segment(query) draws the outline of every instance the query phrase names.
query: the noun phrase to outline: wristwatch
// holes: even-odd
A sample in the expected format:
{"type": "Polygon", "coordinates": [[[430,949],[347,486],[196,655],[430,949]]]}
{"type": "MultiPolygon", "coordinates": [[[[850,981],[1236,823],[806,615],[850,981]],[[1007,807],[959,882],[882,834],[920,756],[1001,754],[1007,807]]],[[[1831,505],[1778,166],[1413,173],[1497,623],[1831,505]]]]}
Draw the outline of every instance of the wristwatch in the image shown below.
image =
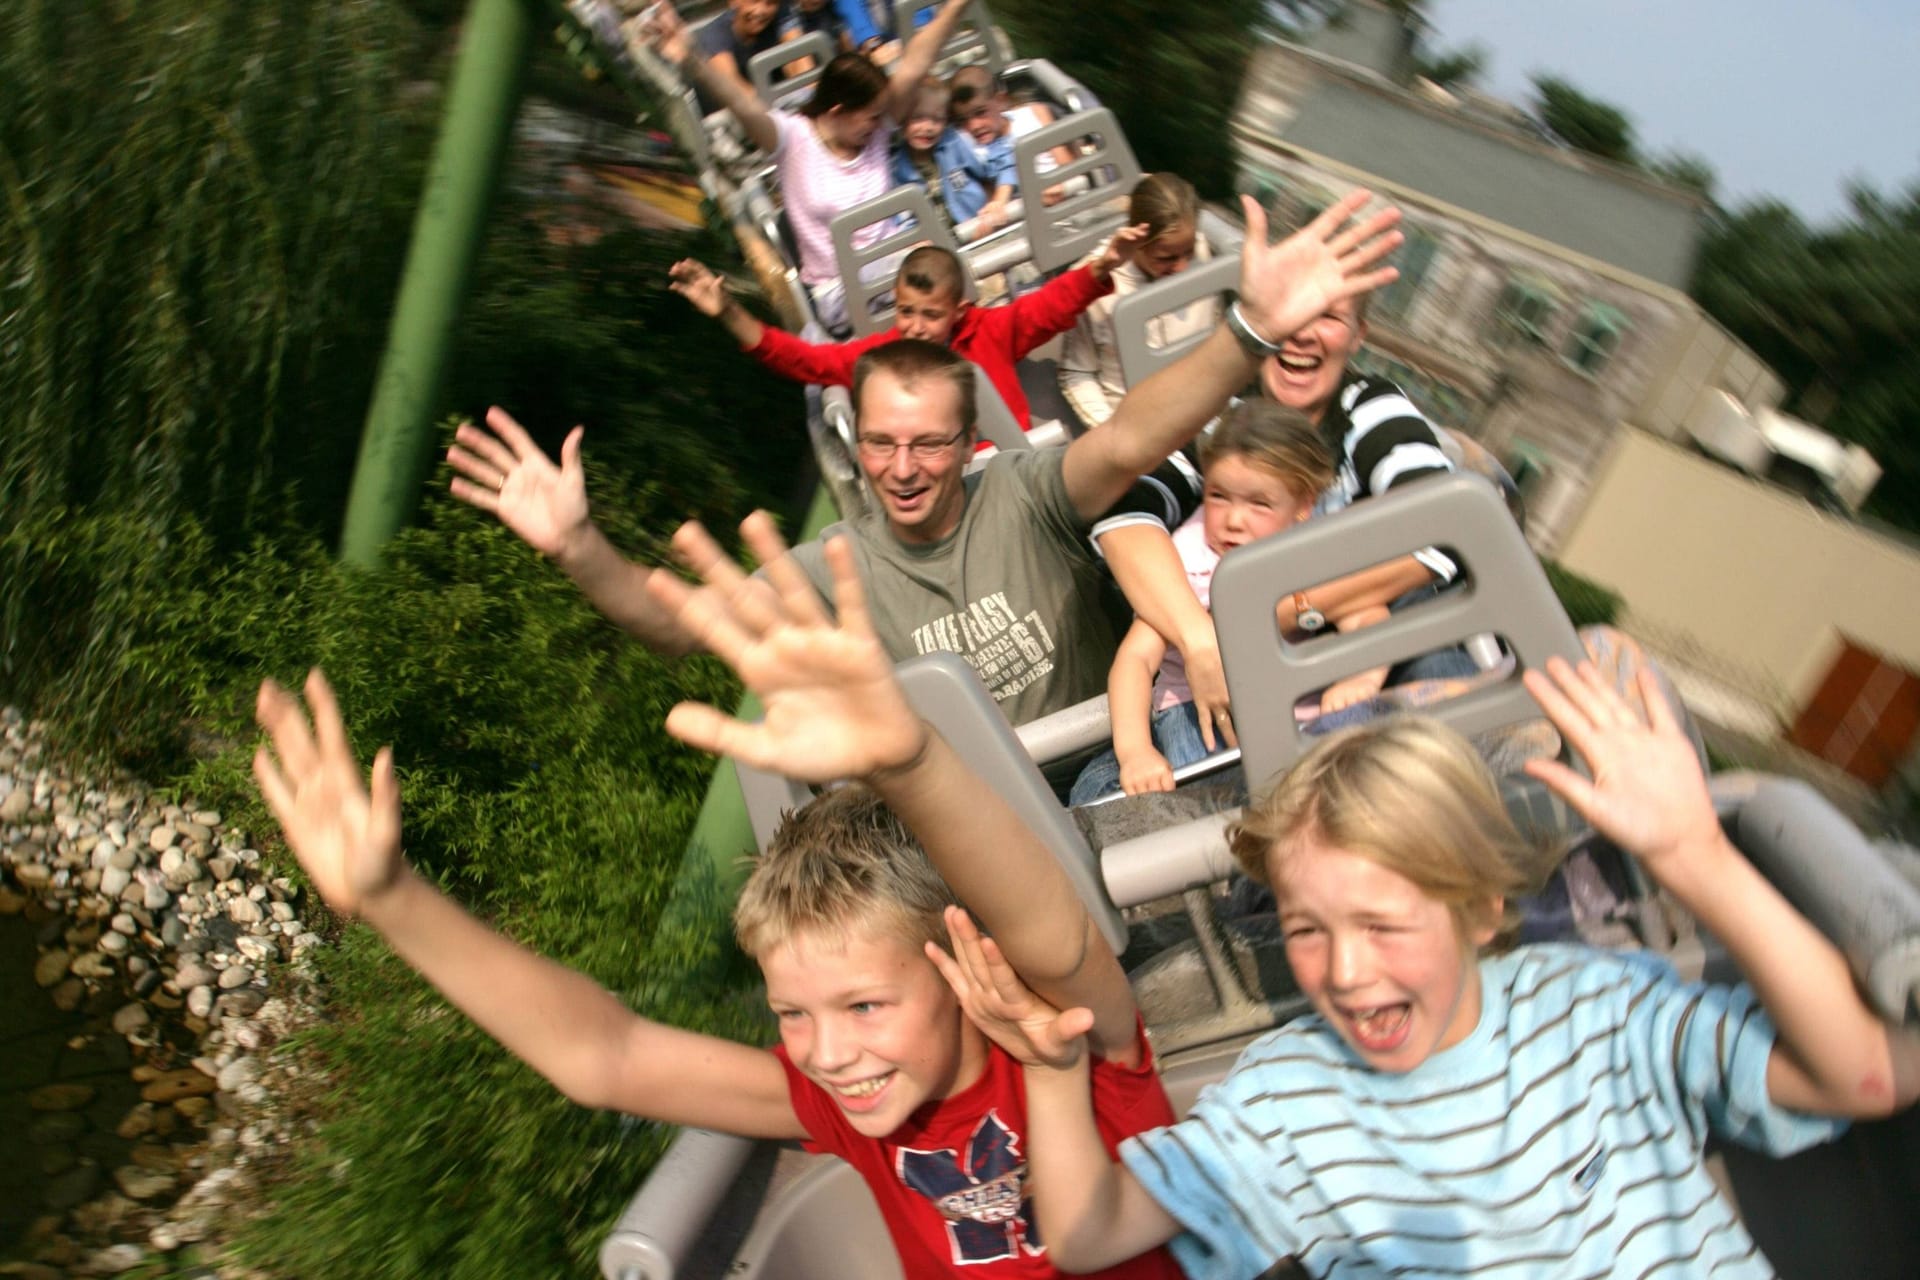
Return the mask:
{"type": "Polygon", "coordinates": [[[1324,614],[1310,603],[1303,591],[1296,591],[1292,596],[1296,625],[1302,632],[1315,633],[1325,628],[1327,620],[1324,614]]]}
{"type": "Polygon", "coordinates": [[[1279,354],[1283,348],[1282,344],[1273,343],[1263,338],[1250,327],[1242,311],[1240,304],[1237,300],[1226,309],[1226,326],[1245,351],[1256,360],[1279,354]]]}

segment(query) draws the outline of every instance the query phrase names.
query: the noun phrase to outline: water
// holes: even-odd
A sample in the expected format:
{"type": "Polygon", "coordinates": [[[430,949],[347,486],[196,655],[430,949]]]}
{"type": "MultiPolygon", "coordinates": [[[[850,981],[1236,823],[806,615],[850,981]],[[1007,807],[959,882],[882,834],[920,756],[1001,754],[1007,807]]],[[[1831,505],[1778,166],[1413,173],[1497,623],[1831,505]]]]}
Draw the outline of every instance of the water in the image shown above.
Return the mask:
{"type": "Polygon", "coordinates": [[[115,1127],[139,1098],[127,1042],[107,1025],[112,1012],[127,1000],[114,986],[72,1012],[62,1012],[33,978],[39,934],[56,934],[61,924],[36,911],[35,915],[0,915],[0,1259],[18,1254],[26,1230],[36,1218],[54,1211],[47,1200],[87,1199],[110,1186],[112,1170],[126,1161],[129,1144],[115,1135],[115,1127]],[[54,1082],[91,1086],[96,1095],[86,1106],[68,1113],[34,1111],[27,1101],[33,1090],[54,1082]]]}

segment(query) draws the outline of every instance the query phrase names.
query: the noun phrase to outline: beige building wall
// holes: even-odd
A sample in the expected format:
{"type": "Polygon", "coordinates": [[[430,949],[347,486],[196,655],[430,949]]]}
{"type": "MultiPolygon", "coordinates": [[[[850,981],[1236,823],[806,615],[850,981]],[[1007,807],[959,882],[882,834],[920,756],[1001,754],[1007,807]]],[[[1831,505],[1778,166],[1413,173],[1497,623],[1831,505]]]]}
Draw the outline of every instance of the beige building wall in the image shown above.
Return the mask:
{"type": "Polygon", "coordinates": [[[1744,676],[1750,690],[1771,692],[1776,710],[1789,717],[1811,696],[1836,652],[1838,634],[1920,672],[1920,549],[1810,506],[1796,497],[1640,431],[1622,431],[1560,553],[1562,564],[1621,593],[1634,620],[1648,622],[1655,633],[1684,640],[1744,676]]]}

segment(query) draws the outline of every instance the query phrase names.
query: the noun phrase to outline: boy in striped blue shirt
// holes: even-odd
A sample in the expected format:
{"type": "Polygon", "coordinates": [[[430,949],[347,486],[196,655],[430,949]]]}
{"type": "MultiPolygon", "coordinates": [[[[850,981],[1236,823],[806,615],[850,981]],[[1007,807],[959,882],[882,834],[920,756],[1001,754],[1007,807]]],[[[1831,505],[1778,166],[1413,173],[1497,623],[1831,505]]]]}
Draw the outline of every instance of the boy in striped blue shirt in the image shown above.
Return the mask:
{"type": "Polygon", "coordinates": [[[1461,738],[1427,721],[1384,719],[1327,739],[1241,819],[1231,838],[1237,860],[1275,887],[1289,964],[1316,1012],[1256,1041],[1183,1122],[1127,1141],[1116,1164],[1096,1144],[1078,1035],[1088,1016],[1036,1002],[965,921],[954,927],[957,960],[943,967],[978,1023],[1027,1065],[1031,1178],[1042,1234],[1063,1270],[1083,1271],[1168,1240],[1190,1276],[1253,1277],[1291,1256],[1311,1275],[1771,1276],[1773,1271],[1702,1164],[1708,1133],[1781,1155],[1834,1137],[1846,1116],[1890,1115],[1920,1096],[1920,1039],[1888,1029],[1861,1000],[1843,958],[1724,838],[1691,747],[1648,672],[1639,681],[1644,717],[1585,663],[1578,672],[1554,660],[1550,680],[1530,671],[1527,685],[1593,771],[1591,781],[1554,762],[1527,766],[1640,863],[1726,946],[1748,981],[1735,987],[1683,983],[1657,958],[1549,944],[1485,954],[1509,929],[1524,851],[1484,767],[1461,738]]]}

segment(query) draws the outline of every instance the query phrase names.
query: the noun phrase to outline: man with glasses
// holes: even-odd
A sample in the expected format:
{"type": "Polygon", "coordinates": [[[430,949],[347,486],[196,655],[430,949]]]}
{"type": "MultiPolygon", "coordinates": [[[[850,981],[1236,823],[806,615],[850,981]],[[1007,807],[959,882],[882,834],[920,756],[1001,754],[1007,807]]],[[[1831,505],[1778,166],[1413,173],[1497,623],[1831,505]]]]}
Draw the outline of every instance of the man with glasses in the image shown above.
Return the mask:
{"type": "MultiPolygon", "coordinates": [[[[1265,214],[1249,199],[1237,302],[1217,330],[1182,359],[1131,389],[1107,424],[1060,448],[1001,452],[971,477],[965,472],[974,444],[973,383],[967,364],[940,344],[901,339],[863,355],[853,386],[858,458],[877,500],[876,508],[844,529],[851,536],[875,629],[895,661],[942,650],[964,656],[1016,725],[1100,693],[1116,640],[1101,604],[1101,578],[1086,533],[1142,476],[1195,436],[1285,337],[1336,302],[1391,282],[1396,272],[1376,265],[1400,240],[1391,208],[1346,226],[1369,196],[1358,190],[1284,242],[1267,244],[1265,214]]],[[[454,495],[496,515],[533,547],[554,560],[607,616],[661,652],[679,655],[700,645],[646,589],[654,570],[621,557],[589,518],[577,428],[565,439],[557,468],[509,415],[496,407],[487,415],[491,433],[464,423],[450,452],[454,495]]],[[[725,556],[697,525],[687,525],[675,537],[675,548],[692,568],[705,572],[725,556]]],[[[830,581],[818,543],[796,548],[796,557],[825,597],[830,581]]],[[[766,590],[742,580],[731,590],[766,590]]]]}

